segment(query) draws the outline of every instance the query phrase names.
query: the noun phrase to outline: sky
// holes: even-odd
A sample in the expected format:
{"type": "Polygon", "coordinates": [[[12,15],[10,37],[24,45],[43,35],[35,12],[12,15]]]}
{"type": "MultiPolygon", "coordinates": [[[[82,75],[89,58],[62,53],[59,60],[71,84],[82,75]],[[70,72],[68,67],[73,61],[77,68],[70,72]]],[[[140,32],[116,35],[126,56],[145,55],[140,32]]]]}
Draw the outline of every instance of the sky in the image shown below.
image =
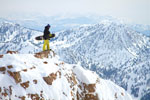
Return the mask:
{"type": "Polygon", "coordinates": [[[86,16],[88,15],[93,16],[97,15],[98,16],[105,16],[107,15],[119,18],[128,19],[126,20],[131,21],[140,24],[149,24],[150,26],[150,0],[0,0],[0,17],[7,16],[7,15],[11,16],[11,14],[26,14],[37,13],[48,16],[59,16],[63,15],[74,16],[79,15],[86,16]]]}

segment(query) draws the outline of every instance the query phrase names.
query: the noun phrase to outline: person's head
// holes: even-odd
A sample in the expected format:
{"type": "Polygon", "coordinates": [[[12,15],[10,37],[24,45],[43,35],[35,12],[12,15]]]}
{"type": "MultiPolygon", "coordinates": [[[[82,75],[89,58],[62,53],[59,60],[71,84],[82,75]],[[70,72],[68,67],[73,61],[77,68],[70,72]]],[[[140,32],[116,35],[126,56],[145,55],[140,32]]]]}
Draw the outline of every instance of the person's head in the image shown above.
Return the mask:
{"type": "Polygon", "coordinates": [[[49,29],[51,27],[49,24],[46,26],[44,27],[49,29]]]}

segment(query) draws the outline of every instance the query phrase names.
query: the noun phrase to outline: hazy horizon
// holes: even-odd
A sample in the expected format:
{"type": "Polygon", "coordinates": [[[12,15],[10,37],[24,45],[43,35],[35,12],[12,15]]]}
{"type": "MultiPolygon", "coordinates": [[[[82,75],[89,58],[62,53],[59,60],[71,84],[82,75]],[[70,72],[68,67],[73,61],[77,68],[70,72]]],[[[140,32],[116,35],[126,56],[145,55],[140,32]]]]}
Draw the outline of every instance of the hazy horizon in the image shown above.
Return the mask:
{"type": "Polygon", "coordinates": [[[22,16],[30,16],[30,14],[35,13],[43,15],[50,16],[63,16],[61,15],[70,16],[78,16],[82,15],[82,16],[86,15],[93,16],[95,15],[100,16],[111,16],[123,19],[139,24],[146,24],[150,25],[150,0],[60,0],[62,1],[58,0],[0,0],[0,17],[8,16],[11,17],[11,15],[16,14],[22,14],[22,16]]]}

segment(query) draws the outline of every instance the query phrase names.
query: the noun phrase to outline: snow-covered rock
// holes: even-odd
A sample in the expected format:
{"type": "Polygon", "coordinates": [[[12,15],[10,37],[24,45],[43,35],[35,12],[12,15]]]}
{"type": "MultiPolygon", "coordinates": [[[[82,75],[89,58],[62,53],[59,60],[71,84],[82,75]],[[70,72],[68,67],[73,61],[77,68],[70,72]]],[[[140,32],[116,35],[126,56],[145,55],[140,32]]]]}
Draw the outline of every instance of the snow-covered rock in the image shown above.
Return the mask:
{"type": "Polygon", "coordinates": [[[112,82],[101,78],[94,72],[85,69],[79,64],[73,64],[71,65],[60,61],[58,56],[53,53],[55,52],[46,51],[34,54],[18,54],[17,52],[13,52],[9,51],[8,54],[0,55],[0,100],[33,100],[132,100],[132,99],[128,93],[122,88],[116,85],[112,82]]]}

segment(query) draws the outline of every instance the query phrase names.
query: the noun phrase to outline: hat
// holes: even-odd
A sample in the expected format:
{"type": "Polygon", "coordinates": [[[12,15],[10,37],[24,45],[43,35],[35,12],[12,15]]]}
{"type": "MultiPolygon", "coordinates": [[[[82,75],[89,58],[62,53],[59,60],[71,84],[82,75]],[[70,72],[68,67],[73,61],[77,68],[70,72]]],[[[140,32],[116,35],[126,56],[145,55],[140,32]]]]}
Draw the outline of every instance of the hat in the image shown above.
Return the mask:
{"type": "Polygon", "coordinates": [[[47,27],[51,27],[48,23],[47,27]]]}
{"type": "Polygon", "coordinates": [[[45,25],[45,28],[50,28],[51,27],[48,23],[46,27],[45,25]]]}

